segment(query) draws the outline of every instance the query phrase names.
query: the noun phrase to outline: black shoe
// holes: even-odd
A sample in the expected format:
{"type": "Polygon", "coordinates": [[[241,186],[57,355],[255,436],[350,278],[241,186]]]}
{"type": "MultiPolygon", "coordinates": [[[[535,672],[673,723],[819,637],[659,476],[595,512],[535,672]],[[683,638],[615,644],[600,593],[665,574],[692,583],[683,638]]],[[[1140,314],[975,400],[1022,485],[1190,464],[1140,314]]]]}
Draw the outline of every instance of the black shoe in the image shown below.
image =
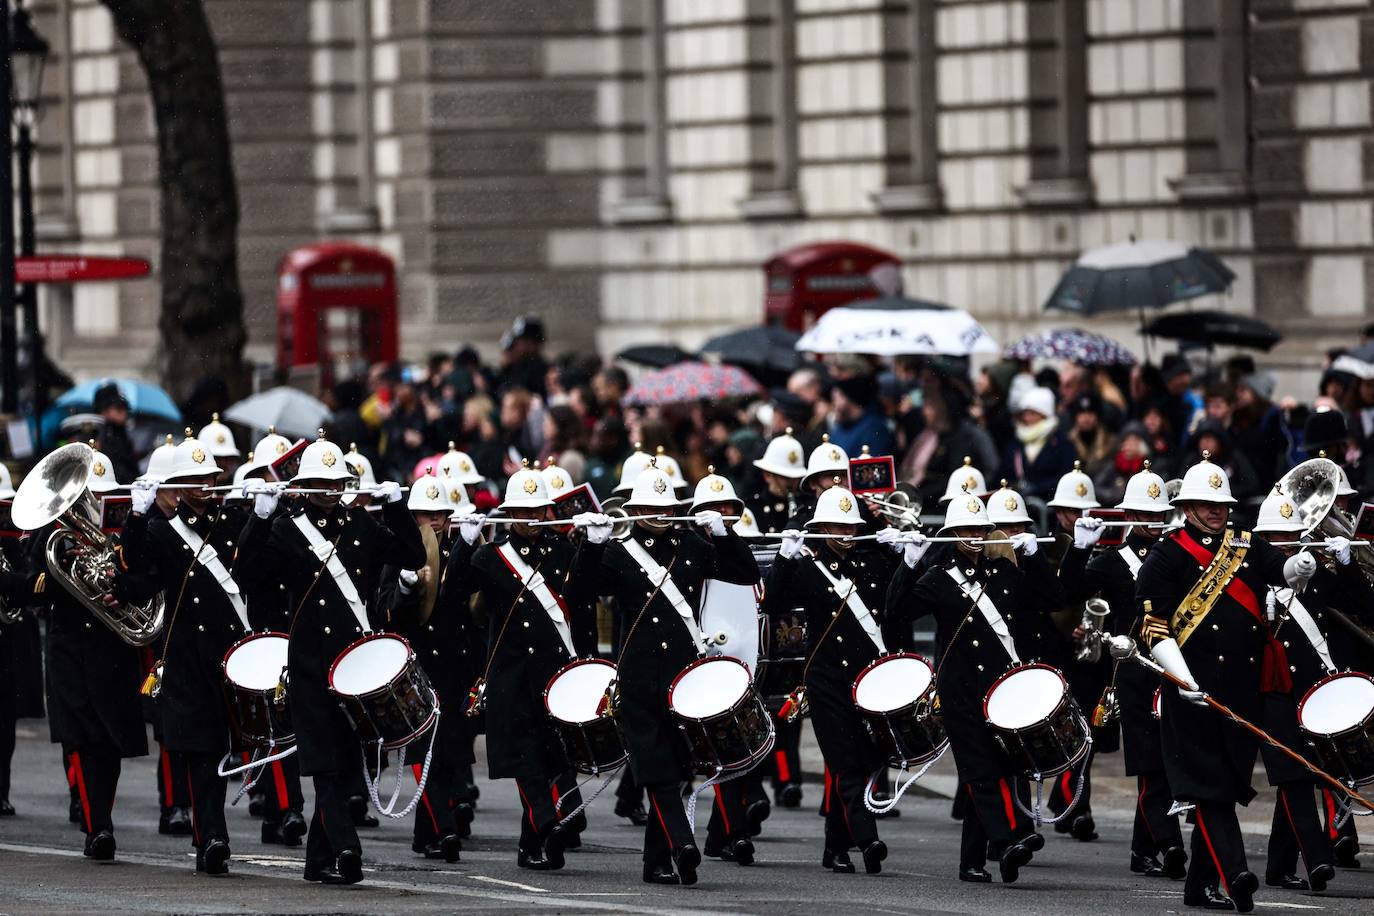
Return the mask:
{"type": "Polygon", "coordinates": [[[557,870],[563,868],[565,864],[564,854],[566,838],[561,831],[556,831],[549,834],[544,843],[543,856],[547,863],[550,870],[557,870]]]}
{"type": "Polygon", "coordinates": [[[746,819],[748,823],[748,832],[750,837],[760,836],[762,823],[767,820],[771,813],[771,805],[765,798],[754,801],[746,807],[746,819]]]}
{"type": "Polygon", "coordinates": [[[203,861],[205,873],[209,875],[223,875],[229,872],[228,864],[230,856],[230,846],[225,840],[216,838],[209,841],[204,850],[203,861]]]}
{"type": "Polygon", "coordinates": [[[1064,817],[1054,823],[1054,832],[1057,834],[1069,834],[1072,828],[1073,819],[1064,817]]]}
{"type": "Polygon", "coordinates": [[[734,857],[733,850],[729,844],[724,841],[713,842],[709,839],[702,848],[702,853],[704,857],[718,859],[724,862],[734,862],[734,857]]]}
{"type": "Polygon", "coordinates": [[[1197,896],[1184,895],[1184,904],[1188,906],[1212,910],[1233,910],[1234,906],[1231,900],[1219,892],[1217,888],[1208,886],[1197,896]]]}
{"type": "Polygon", "coordinates": [[[345,849],[339,853],[336,859],[336,869],[344,884],[353,884],[363,881],[363,876],[361,854],[359,850],[353,849],[345,849]]]}
{"type": "Polygon", "coordinates": [[[1334,861],[1337,866],[1344,868],[1360,868],[1360,863],[1357,858],[1359,850],[1359,843],[1357,838],[1349,836],[1342,836],[1337,839],[1333,845],[1334,861]]]}
{"type": "Polygon", "coordinates": [[[1132,852],[1130,859],[1130,872],[1150,877],[1159,877],[1164,875],[1164,867],[1155,856],[1144,856],[1132,852]]]}
{"type": "Polygon", "coordinates": [[[297,847],[301,845],[301,840],[299,836],[291,838],[287,836],[282,822],[275,823],[263,822],[261,826],[261,840],[262,844],[279,845],[290,847],[297,847]]]}
{"type": "Polygon", "coordinates": [[[1310,890],[1307,881],[1294,875],[1266,875],[1265,879],[1265,885],[1271,887],[1277,887],[1285,890],[1302,891],[1310,890]]]}
{"type": "Polygon", "coordinates": [[[332,885],[339,885],[347,883],[334,866],[330,866],[321,868],[317,868],[307,865],[304,872],[304,877],[306,881],[332,885]]]}
{"type": "Polygon", "coordinates": [[[250,800],[248,808],[248,812],[251,817],[262,817],[263,815],[265,806],[263,797],[254,794],[250,796],[250,800]]]}
{"type": "Polygon", "coordinates": [[[880,840],[875,840],[862,849],[862,856],[867,874],[877,874],[881,872],[883,861],[887,858],[888,850],[884,842],[880,840]]]}
{"type": "Polygon", "coordinates": [[[676,852],[673,857],[681,884],[688,886],[693,885],[697,882],[697,869],[701,861],[701,853],[694,844],[689,843],[676,852]]]}
{"type": "MultiPolygon", "coordinates": [[[[84,816],[79,797],[74,797],[70,800],[69,807],[68,819],[70,823],[80,825],[84,821],[84,816]]],[[[162,830],[163,818],[160,817],[159,824],[159,832],[163,832],[162,830]]],[[[165,811],[163,816],[165,817],[165,811]]]]}
{"type": "Polygon", "coordinates": [[[551,870],[552,867],[546,858],[543,850],[530,851],[518,850],[517,857],[517,865],[521,868],[538,871],[551,870]]]}
{"type": "Polygon", "coordinates": [[[111,830],[106,829],[98,832],[88,838],[85,846],[84,855],[97,861],[109,861],[115,859],[116,847],[116,841],[111,830]]]}
{"type": "Polygon", "coordinates": [[[1037,832],[1034,832],[1025,836],[1019,841],[1029,852],[1034,853],[1041,851],[1045,845],[1045,839],[1043,835],[1037,832]]]}
{"type": "Polygon", "coordinates": [[[352,796],[348,799],[347,806],[355,827],[373,828],[379,826],[379,819],[369,813],[367,797],[362,796],[352,796]]]}
{"type": "Polygon", "coordinates": [[[780,807],[789,808],[799,808],[803,799],[802,787],[794,783],[787,783],[775,792],[775,801],[780,807]]]}
{"type": "MultiPolygon", "coordinates": [[[[185,807],[175,807],[168,810],[167,817],[167,827],[166,834],[174,836],[190,836],[193,832],[193,827],[190,809],[185,807]]],[[[160,822],[159,829],[162,832],[160,822]]]]}
{"type": "Polygon", "coordinates": [[[822,867],[843,874],[854,874],[856,869],[846,850],[835,852],[827,848],[823,851],[822,867]]]}
{"type": "Polygon", "coordinates": [[[0,798],[0,816],[15,816],[16,810],[7,798],[0,798]]]}
{"type": "Polygon", "coordinates": [[[575,833],[568,830],[563,831],[564,838],[563,843],[564,851],[580,849],[582,845],[581,837],[580,833],[575,833]]]}
{"type": "Polygon", "coordinates": [[[450,834],[438,840],[428,843],[412,842],[412,851],[431,860],[442,860],[451,864],[460,861],[461,839],[455,834],[450,834]]]}
{"type": "Polygon", "coordinates": [[[1014,883],[1019,876],[1019,869],[1030,861],[1031,854],[1024,845],[1018,844],[1010,845],[1002,854],[999,861],[999,868],[1002,882],[1008,884],[1014,883]]]}
{"type": "Polygon", "coordinates": [[[453,809],[453,814],[459,838],[467,838],[471,836],[471,826],[475,818],[475,811],[473,805],[467,802],[458,802],[453,809]]]}
{"type": "Polygon", "coordinates": [[[636,827],[644,827],[647,823],[647,813],[640,802],[630,802],[619,800],[616,804],[614,812],[616,816],[628,819],[636,827]]]}
{"type": "Polygon", "coordinates": [[[643,881],[646,883],[664,885],[677,885],[681,883],[679,878],[670,866],[664,865],[653,866],[645,865],[643,871],[643,881]]]}
{"type": "Polygon", "coordinates": [[[1187,853],[1183,846],[1173,846],[1164,851],[1162,862],[1163,876],[1175,880],[1181,880],[1186,876],[1187,866],[1187,853]]]}
{"type": "Polygon", "coordinates": [[[1095,822],[1091,814],[1081,814],[1073,819],[1070,830],[1074,838],[1082,842],[1089,842],[1097,839],[1099,835],[1095,829],[1095,822]]]}
{"type": "Polygon", "coordinates": [[[1329,882],[1335,875],[1335,870],[1332,865],[1324,863],[1316,866],[1309,871],[1308,878],[1310,889],[1317,894],[1325,890],[1329,882]]]}
{"type": "Polygon", "coordinates": [[[958,877],[960,881],[972,883],[990,883],[992,879],[990,873],[983,868],[971,867],[960,870],[958,877]]]}
{"type": "Polygon", "coordinates": [[[301,840],[308,833],[308,824],[300,811],[288,810],[283,815],[281,821],[281,831],[289,846],[294,846],[299,844],[301,840]]]}
{"type": "Polygon", "coordinates": [[[1253,911],[1254,907],[1253,895],[1259,886],[1259,880],[1252,872],[1242,871],[1233,878],[1229,883],[1230,896],[1237,912],[1246,913],[1253,911]]]}
{"type": "Polygon", "coordinates": [[[751,866],[755,860],[755,849],[751,840],[747,837],[738,837],[726,847],[731,851],[731,859],[741,866],[751,866]]]}

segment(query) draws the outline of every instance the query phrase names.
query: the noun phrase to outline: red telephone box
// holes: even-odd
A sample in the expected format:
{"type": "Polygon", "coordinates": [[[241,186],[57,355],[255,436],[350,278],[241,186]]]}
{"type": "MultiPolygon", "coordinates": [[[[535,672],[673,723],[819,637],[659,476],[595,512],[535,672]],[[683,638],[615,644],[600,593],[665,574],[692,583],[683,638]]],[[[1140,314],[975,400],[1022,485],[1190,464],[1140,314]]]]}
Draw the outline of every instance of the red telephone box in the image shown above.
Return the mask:
{"type": "Polygon", "coordinates": [[[798,331],[806,330],[825,310],[882,295],[872,276],[873,268],[884,265],[900,268],[900,261],[894,254],[866,245],[847,242],[823,242],[802,245],[780,252],[764,264],[766,277],[765,314],[767,323],[780,325],[798,331]]]}
{"type": "Polygon", "coordinates": [[[372,362],[396,360],[398,353],[396,272],[393,260],[383,252],[354,244],[329,242],[295,248],[282,259],[278,271],[277,336],[277,366],[293,374],[318,373],[322,385],[356,374],[372,362]]]}

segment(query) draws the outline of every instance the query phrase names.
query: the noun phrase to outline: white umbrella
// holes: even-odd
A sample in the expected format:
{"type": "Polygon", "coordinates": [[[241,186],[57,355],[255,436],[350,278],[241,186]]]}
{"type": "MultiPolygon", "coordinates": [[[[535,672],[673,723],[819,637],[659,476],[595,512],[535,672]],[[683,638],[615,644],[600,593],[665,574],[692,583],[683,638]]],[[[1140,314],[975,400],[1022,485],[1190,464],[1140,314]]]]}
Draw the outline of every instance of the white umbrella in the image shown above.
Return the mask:
{"type": "Polygon", "coordinates": [[[797,343],[797,351],[821,353],[852,353],[885,356],[908,355],[939,355],[964,356],[973,353],[993,353],[998,351],[997,345],[972,315],[960,309],[932,310],[874,310],[856,306],[829,310],[797,343]]]}
{"type": "Polygon", "coordinates": [[[259,430],[275,427],[277,432],[288,437],[313,438],[329,415],[329,409],[318,399],[291,387],[281,386],[251,396],[233,405],[222,414],[223,419],[259,430]]]}

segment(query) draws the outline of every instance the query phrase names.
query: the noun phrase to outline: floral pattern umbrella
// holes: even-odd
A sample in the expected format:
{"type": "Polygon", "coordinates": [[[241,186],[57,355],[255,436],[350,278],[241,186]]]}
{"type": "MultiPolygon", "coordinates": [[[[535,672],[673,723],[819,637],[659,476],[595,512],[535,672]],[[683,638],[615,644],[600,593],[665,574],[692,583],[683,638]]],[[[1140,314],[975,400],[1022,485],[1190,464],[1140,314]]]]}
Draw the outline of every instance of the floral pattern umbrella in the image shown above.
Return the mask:
{"type": "Polygon", "coordinates": [[[626,406],[646,406],[685,403],[696,401],[756,396],[763,393],[763,387],[747,373],[735,366],[726,364],[712,365],[700,362],[684,362],[659,370],[646,373],[632,386],[621,402],[626,406]]]}
{"type": "Polygon", "coordinates": [[[1110,338],[1076,328],[1068,328],[1030,334],[1011,344],[1003,350],[1004,359],[1031,360],[1039,358],[1064,360],[1086,366],[1121,365],[1133,365],[1137,360],[1132,353],[1110,338]]]}

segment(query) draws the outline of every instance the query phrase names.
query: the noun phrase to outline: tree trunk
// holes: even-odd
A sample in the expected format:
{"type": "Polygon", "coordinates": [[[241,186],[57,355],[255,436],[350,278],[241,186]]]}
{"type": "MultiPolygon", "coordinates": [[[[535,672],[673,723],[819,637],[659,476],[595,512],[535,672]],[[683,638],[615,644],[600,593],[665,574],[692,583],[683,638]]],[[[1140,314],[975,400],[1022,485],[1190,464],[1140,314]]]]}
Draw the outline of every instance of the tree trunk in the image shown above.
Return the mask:
{"type": "Polygon", "coordinates": [[[201,0],[103,0],[122,39],[136,51],[146,75],[156,119],[161,209],[161,345],[157,358],[163,382],[175,398],[183,401],[200,378],[220,376],[235,394],[245,389],[243,304],[237,266],[238,198],[217,47],[201,0]]]}

